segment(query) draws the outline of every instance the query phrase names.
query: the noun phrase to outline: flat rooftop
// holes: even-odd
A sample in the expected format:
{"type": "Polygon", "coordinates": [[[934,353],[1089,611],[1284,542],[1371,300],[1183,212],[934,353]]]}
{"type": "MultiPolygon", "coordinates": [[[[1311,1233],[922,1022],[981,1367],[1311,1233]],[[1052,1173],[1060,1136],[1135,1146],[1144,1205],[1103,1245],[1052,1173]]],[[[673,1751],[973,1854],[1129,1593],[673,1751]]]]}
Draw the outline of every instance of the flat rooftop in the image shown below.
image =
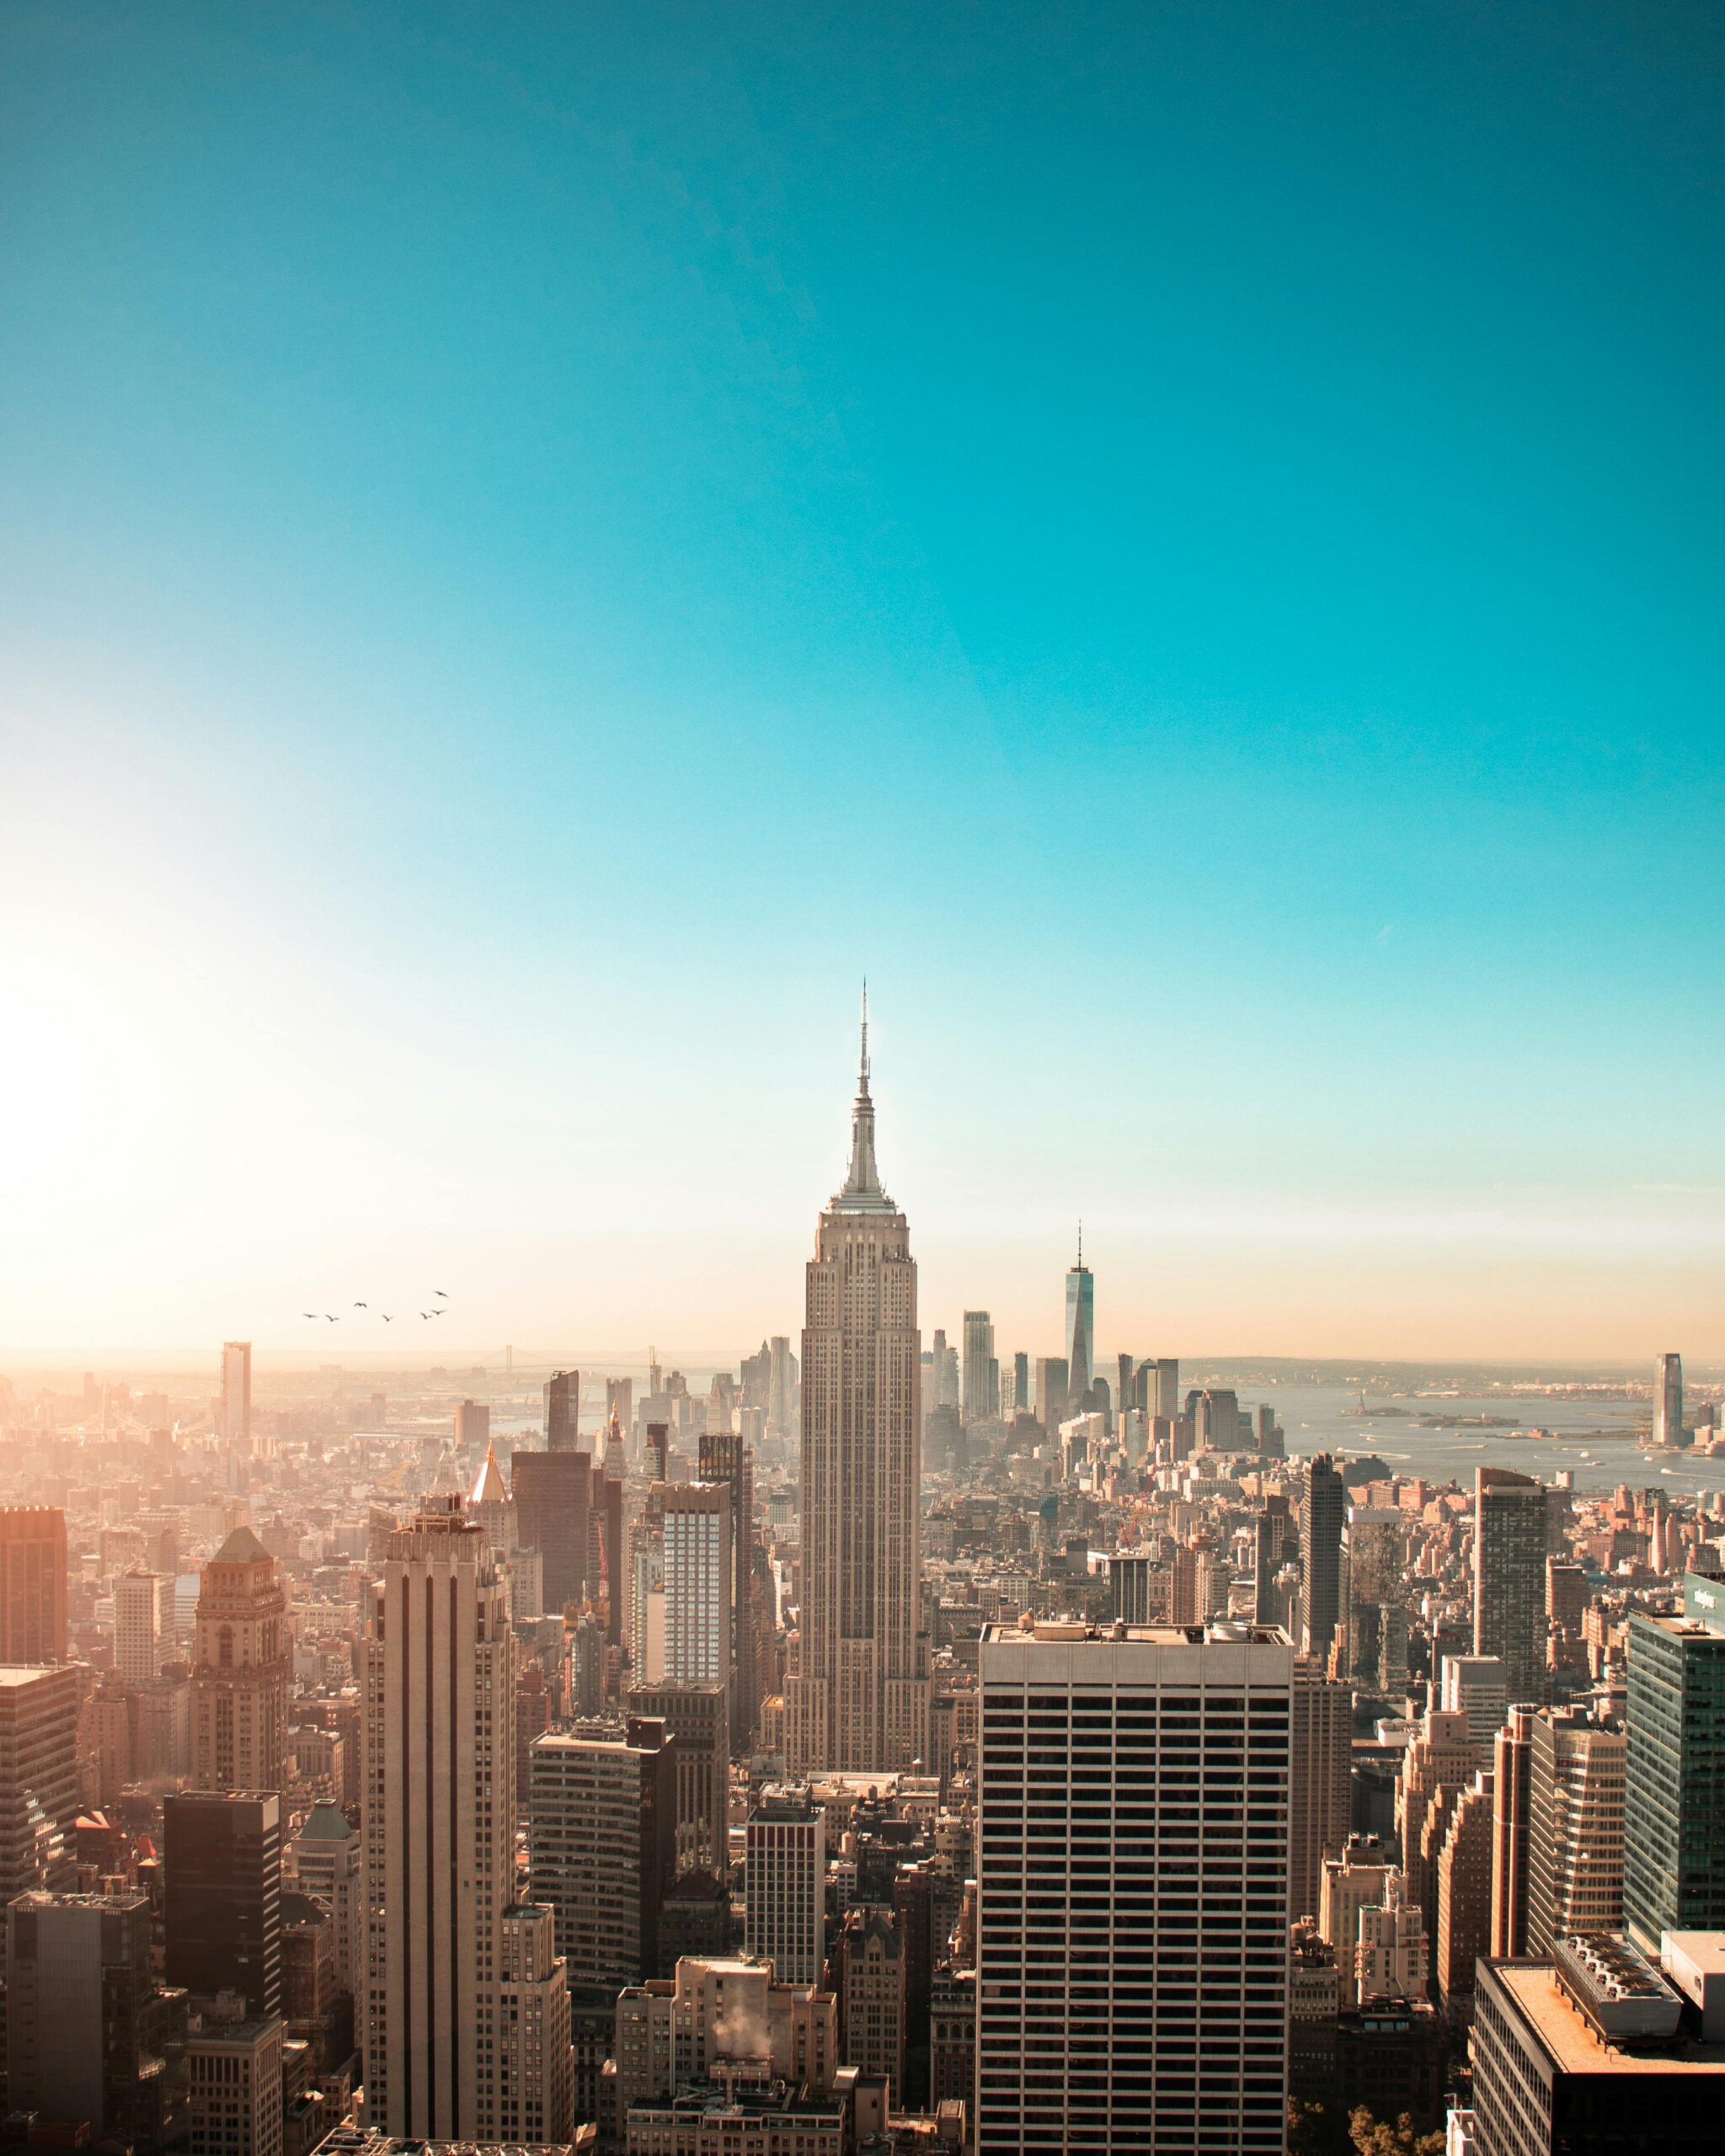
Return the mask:
{"type": "Polygon", "coordinates": [[[1602,2041],[1565,1994],[1552,1968],[1548,1965],[1493,1962],[1493,1973],[1541,2038],[1560,2070],[1571,2074],[1660,2075],[1679,2069],[1725,2077],[1725,2045],[1679,2042],[1668,2047],[1637,2051],[1617,2050],[1602,2041]]]}
{"type": "Polygon", "coordinates": [[[1292,1641],[1282,1628],[1238,1620],[1215,1620],[1206,1625],[1141,1624],[1122,1622],[1089,1624],[1076,1620],[1048,1620],[1026,1625],[1019,1622],[987,1622],[979,1635],[983,1644],[995,1646],[1038,1644],[1133,1644],[1179,1647],[1197,1646],[1211,1644],[1290,1646],[1292,1641]]]}

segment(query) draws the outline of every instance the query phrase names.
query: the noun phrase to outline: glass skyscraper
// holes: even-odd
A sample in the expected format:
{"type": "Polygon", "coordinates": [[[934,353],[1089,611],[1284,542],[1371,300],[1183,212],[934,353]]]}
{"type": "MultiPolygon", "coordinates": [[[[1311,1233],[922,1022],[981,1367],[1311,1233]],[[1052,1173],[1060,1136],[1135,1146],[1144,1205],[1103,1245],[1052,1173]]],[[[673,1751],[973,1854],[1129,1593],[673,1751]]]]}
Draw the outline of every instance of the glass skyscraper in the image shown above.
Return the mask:
{"type": "Polygon", "coordinates": [[[1644,1951],[1657,1954],[1664,1930],[1725,1930],[1725,1586],[1691,1575],[1686,1580],[1682,1617],[1632,1612],[1629,1620],[1623,1912],[1629,1934],[1644,1951]]]}
{"type": "Polygon", "coordinates": [[[1069,1402],[1072,1413],[1081,1413],[1094,1375],[1094,1277],[1082,1262],[1081,1231],[1076,1262],[1065,1276],[1065,1340],[1069,1402]]]}

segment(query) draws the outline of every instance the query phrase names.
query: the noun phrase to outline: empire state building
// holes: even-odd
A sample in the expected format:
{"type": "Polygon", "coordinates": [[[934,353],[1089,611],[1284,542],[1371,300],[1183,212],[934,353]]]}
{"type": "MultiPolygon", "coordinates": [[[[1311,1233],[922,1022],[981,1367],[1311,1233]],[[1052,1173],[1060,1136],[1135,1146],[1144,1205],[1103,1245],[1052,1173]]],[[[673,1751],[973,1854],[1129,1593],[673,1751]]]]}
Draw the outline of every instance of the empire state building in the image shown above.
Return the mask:
{"type": "Polygon", "coordinates": [[[920,1355],[915,1263],[909,1252],[907,1221],[882,1187],[876,1163],[865,1006],[849,1175],[820,1217],[815,1256],[807,1267],[802,1370],[801,1508],[802,1588],[797,1665],[787,1684],[787,1744],[789,1772],[900,1770],[928,1758],[930,1686],[927,1639],[920,1634],[920,1355]]]}

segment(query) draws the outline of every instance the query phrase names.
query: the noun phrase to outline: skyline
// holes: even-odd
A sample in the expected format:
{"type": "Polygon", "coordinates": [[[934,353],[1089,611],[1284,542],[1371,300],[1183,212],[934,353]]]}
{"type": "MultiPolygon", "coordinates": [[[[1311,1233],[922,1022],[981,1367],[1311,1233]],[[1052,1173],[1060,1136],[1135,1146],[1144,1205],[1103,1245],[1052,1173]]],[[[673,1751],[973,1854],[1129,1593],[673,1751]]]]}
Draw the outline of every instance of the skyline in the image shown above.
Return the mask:
{"type": "Polygon", "coordinates": [[[1705,8],[1573,19],[1524,3],[1447,19],[1340,7],[1293,25],[1281,9],[928,8],[886,37],[844,8],[723,12],[428,4],[403,22],[275,1],[257,9],[17,7],[1,27],[6,196],[0,438],[0,1358],[98,1361],[242,1337],[286,1350],[307,1299],[457,1275],[464,1348],[521,1338],[741,1343],[794,1327],[809,1206],[841,1163],[852,982],[875,979],[891,1185],[916,1219],[924,1310],[953,1332],[969,1305],[1028,1348],[1054,1349],[1076,1218],[1098,1269],[1098,1346],[1392,1357],[1725,1356],[1721,809],[1719,289],[1692,268],[1721,252],[1725,22],[1705,8]]]}

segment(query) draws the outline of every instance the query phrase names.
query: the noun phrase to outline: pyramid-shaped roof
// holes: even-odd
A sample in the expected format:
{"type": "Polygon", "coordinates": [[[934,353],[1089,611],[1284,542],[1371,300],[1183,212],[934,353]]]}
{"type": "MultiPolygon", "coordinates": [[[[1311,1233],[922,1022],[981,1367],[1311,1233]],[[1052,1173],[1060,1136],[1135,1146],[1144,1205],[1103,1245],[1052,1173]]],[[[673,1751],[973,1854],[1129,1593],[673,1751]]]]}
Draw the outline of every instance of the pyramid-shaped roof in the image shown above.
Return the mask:
{"type": "Polygon", "coordinates": [[[232,1531],[211,1561],[221,1564],[247,1564],[269,1561],[269,1554],[250,1527],[241,1525],[232,1531]]]}
{"type": "Polygon", "coordinates": [[[353,1838],[355,1831],[340,1808],[331,1802],[319,1802],[313,1806],[300,1831],[297,1839],[346,1841],[353,1838]]]}
{"type": "Polygon", "coordinates": [[[510,1502],[510,1493],[495,1457],[494,1448],[489,1444],[485,1458],[469,1502],[475,1506],[510,1502]]]}

